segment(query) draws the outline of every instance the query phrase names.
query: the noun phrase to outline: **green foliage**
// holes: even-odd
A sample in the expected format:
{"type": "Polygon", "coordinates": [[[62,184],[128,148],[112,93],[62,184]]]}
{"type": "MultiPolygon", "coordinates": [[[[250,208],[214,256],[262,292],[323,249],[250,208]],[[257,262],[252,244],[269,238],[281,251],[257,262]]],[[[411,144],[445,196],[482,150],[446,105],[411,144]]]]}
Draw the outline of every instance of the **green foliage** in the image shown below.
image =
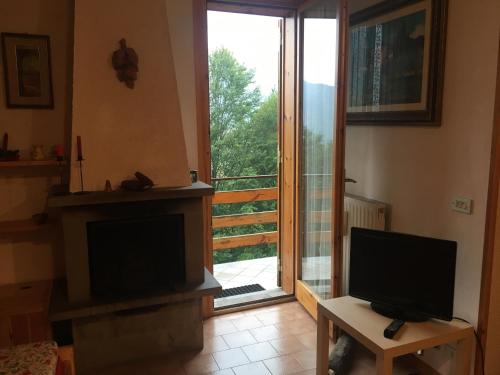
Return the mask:
{"type": "MultiPolygon", "coordinates": [[[[229,50],[222,48],[211,53],[209,57],[211,141],[212,178],[266,175],[277,174],[277,123],[278,95],[273,91],[268,97],[263,98],[259,90],[254,83],[254,72],[237,61],[229,50]]],[[[271,244],[261,245],[214,252],[214,264],[276,255],[276,244],[271,244]]],[[[276,201],[264,201],[233,204],[217,205],[213,207],[213,216],[276,210],[277,206],[276,201]]],[[[275,187],[278,181],[275,177],[261,179],[247,179],[223,181],[215,181],[214,185],[217,191],[224,191],[271,187],[275,187]]],[[[276,230],[276,224],[265,224],[263,225],[251,225],[213,230],[214,237],[231,236],[276,230]]]]}

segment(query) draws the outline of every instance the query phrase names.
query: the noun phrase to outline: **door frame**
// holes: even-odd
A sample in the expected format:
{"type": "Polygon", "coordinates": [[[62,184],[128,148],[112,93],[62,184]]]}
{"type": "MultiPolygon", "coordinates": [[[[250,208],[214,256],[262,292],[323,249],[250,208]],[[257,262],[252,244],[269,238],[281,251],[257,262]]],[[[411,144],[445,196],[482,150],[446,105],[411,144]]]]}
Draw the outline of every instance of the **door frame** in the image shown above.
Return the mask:
{"type": "MultiPolygon", "coordinates": [[[[331,218],[332,228],[331,245],[333,250],[331,259],[332,277],[331,283],[332,299],[341,295],[342,268],[343,210],[345,170],[344,166],[345,156],[346,86],[347,68],[347,46],[348,24],[347,0],[337,0],[337,28],[338,48],[336,80],[337,84],[335,123],[335,146],[332,158],[334,169],[332,197],[332,209],[331,218]]],[[[315,319],[317,318],[317,303],[319,299],[308,285],[301,280],[301,268],[302,250],[300,210],[300,179],[296,178],[296,242],[297,246],[295,270],[296,274],[296,296],[298,300],[315,319]]],[[[296,147],[297,151],[296,162],[296,177],[301,175],[300,153],[301,147],[302,92],[303,76],[302,71],[303,61],[301,52],[303,47],[303,18],[300,13],[322,0],[310,0],[303,4],[298,11],[297,65],[297,101],[296,116],[297,120],[296,147]]]]}
{"type": "MultiPolygon", "coordinates": [[[[193,24],[194,68],[196,103],[196,120],[198,155],[198,171],[199,179],[211,185],[211,161],[209,99],[208,50],[208,32],[207,11],[212,10],[251,14],[265,15],[285,18],[283,24],[288,26],[288,36],[295,35],[295,23],[289,21],[296,19],[297,6],[303,0],[245,0],[241,1],[227,0],[192,0],[193,24]]],[[[281,67],[289,67],[281,70],[279,86],[282,91],[280,98],[279,141],[281,147],[286,147],[280,142],[286,142],[287,155],[280,166],[280,174],[278,181],[293,185],[295,179],[282,176],[283,168],[287,167],[289,162],[295,163],[295,149],[290,144],[294,145],[295,138],[290,142],[290,132],[282,132],[284,124],[295,127],[295,120],[293,116],[295,109],[295,101],[288,94],[285,98],[284,92],[294,92],[295,82],[290,79],[290,69],[293,69],[292,75],[295,79],[295,65],[291,68],[289,63],[282,62],[281,67]],[[292,89],[285,89],[289,84],[292,89]]],[[[282,249],[288,249],[287,259],[281,263],[282,271],[282,289],[289,294],[294,294],[294,269],[295,233],[290,233],[291,240],[283,241],[284,236],[280,234],[280,242],[278,246],[282,249]]],[[[212,197],[205,197],[203,217],[204,225],[204,253],[205,267],[213,274],[212,223],[212,197]]],[[[294,221],[290,216],[289,211],[293,214],[294,210],[283,210],[280,206],[278,225],[280,232],[284,227],[289,228],[294,221]]],[[[203,298],[202,309],[204,318],[214,315],[213,296],[203,298]]],[[[283,184],[279,183],[280,196],[278,206],[282,200],[294,202],[294,196],[289,194],[282,188],[283,184]]],[[[282,58],[295,59],[295,48],[291,55],[282,53],[282,58]]],[[[282,47],[291,40],[284,38],[285,32],[282,34],[282,47]]],[[[280,150],[280,162],[282,156],[280,150]]]]}
{"type": "MultiPolygon", "coordinates": [[[[478,346],[476,350],[475,374],[482,374],[482,364],[480,360],[476,360],[482,355],[484,356],[484,363],[487,369],[489,349],[493,350],[492,356],[496,355],[496,348],[489,348],[487,344],[489,320],[490,320],[490,310],[492,297],[499,290],[492,291],[492,283],[494,272],[497,276],[500,270],[492,268],[496,257],[499,257],[497,253],[500,241],[500,226],[498,221],[500,218],[499,191],[500,179],[500,39],[499,46],[497,66],[496,92],[495,101],[491,150],[491,155],[486,213],[486,218],[482,267],[480,298],[478,321],[478,332],[484,352],[483,354],[478,346]]],[[[496,305],[497,312],[500,308],[496,305]]],[[[500,343],[500,338],[495,341],[500,343]]]]}

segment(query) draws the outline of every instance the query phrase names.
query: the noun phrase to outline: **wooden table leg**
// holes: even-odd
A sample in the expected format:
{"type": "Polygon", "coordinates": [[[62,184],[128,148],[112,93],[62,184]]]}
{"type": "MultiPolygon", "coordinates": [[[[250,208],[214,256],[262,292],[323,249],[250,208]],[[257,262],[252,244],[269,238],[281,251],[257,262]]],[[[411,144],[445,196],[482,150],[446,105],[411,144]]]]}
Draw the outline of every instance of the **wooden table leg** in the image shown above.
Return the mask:
{"type": "Polygon", "coordinates": [[[316,375],[328,375],[328,367],[329,333],[329,321],[318,309],[317,324],[317,348],[316,371],[316,375]]]}
{"type": "Polygon", "coordinates": [[[473,346],[473,338],[472,334],[467,338],[463,339],[457,342],[456,357],[456,369],[455,373],[458,375],[469,375],[471,367],[471,357],[473,346]]]}
{"type": "Polygon", "coordinates": [[[377,370],[376,374],[379,375],[392,375],[393,363],[393,359],[392,357],[384,356],[383,354],[379,354],[376,358],[376,366],[377,370]]]}

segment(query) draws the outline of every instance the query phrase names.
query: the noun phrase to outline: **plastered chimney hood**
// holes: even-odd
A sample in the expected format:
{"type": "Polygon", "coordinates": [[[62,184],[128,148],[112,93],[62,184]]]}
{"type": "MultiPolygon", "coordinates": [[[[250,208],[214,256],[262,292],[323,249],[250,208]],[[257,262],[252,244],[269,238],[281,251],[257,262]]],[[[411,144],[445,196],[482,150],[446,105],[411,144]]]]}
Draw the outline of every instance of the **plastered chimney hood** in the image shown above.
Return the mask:
{"type": "Polygon", "coordinates": [[[82,141],[84,189],[90,191],[104,190],[106,180],[110,180],[114,189],[122,180],[133,177],[134,171],[140,171],[148,176],[160,187],[176,187],[190,185],[187,157],[175,72],[170,40],[165,0],[105,0],[75,0],[73,96],[72,125],[71,129],[72,151],[70,188],[71,192],[80,191],[80,171],[76,151],[76,137],[80,136],[82,141]],[[121,38],[126,38],[129,47],[134,48],[139,56],[139,70],[134,89],[130,89],[118,80],[111,63],[112,52],[117,49],[121,38]]]}

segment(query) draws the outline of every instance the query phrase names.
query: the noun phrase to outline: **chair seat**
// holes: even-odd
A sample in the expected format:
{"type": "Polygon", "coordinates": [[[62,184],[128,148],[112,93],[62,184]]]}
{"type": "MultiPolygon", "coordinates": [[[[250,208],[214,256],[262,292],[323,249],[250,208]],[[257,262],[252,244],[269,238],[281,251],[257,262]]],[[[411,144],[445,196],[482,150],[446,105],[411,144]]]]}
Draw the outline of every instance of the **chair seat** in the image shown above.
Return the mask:
{"type": "Polygon", "coordinates": [[[56,374],[58,360],[57,345],[55,342],[46,341],[14,346],[7,349],[0,349],[0,375],[52,375],[56,374]]]}

